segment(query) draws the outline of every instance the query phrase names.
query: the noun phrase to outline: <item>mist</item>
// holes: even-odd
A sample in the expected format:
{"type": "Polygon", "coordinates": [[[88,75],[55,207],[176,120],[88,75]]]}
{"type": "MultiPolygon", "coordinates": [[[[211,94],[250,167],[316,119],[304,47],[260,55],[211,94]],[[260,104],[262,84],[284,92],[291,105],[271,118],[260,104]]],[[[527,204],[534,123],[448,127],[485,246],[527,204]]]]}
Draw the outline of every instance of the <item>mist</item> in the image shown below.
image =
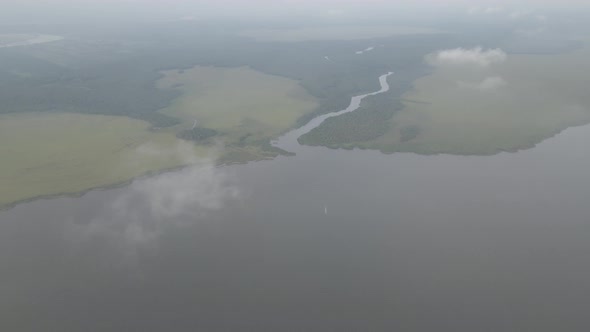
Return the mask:
{"type": "Polygon", "coordinates": [[[588,9],[588,4],[584,1],[572,0],[566,1],[540,0],[518,1],[490,1],[478,2],[455,0],[438,1],[434,0],[410,1],[381,0],[365,1],[353,0],[345,1],[323,0],[318,1],[266,0],[243,1],[237,0],[214,1],[210,0],[199,1],[181,0],[166,1],[156,0],[125,0],[121,1],[79,0],[9,0],[3,2],[3,9],[0,15],[0,24],[36,24],[75,23],[98,24],[129,22],[141,23],[171,21],[184,19],[208,21],[215,20],[255,20],[276,21],[282,19],[313,20],[324,20],[336,22],[349,21],[380,20],[391,23],[395,20],[440,20],[446,18],[458,18],[478,15],[490,17],[503,15],[515,19],[535,11],[578,11],[588,9]]]}
{"type": "Polygon", "coordinates": [[[590,101],[587,69],[590,65],[590,12],[586,1],[348,0],[3,0],[0,16],[0,312],[0,331],[170,332],[203,331],[409,331],[588,331],[590,241],[589,169],[590,101]]]}

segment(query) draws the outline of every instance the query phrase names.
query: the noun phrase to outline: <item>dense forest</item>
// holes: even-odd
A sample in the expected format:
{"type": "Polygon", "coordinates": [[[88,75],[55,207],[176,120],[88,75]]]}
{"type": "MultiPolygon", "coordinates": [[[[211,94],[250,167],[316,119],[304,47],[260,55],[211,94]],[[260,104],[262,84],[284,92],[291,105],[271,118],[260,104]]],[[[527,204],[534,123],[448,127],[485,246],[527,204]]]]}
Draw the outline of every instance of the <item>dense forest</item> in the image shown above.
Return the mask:
{"type": "MultiPolygon", "coordinates": [[[[75,35],[71,27],[43,27],[48,33],[63,34],[65,38],[61,41],[24,47],[0,48],[0,113],[31,112],[68,112],[125,116],[148,121],[154,129],[176,126],[182,122],[178,119],[159,111],[171,105],[182,93],[182,88],[159,89],[156,84],[165,70],[176,69],[181,71],[196,66],[238,67],[246,66],[263,73],[294,79],[318,101],[316,110],[300,117],[294,126],[302,125],[317,115],[340,110],[347,107],[352,96],[374,91],[379,88],[378,76],[390,71],[396,73],[388,79],[391,90],[382,96],[369,97],[357,112],[331,119],[300,139],[302,144],[350,147],[355,143],[373,140],[387,132],[393,124],[388,120],[402,108],[401,95],[411,89],[415,79],[430,73],[431,69],[424,61],[425,55],[440,49],[472,45],[495,47],[506,41],[503,28],[489,30],[488,34],[450,33],[404,35],[356,40],[334,40],[287,42],[263,42],[238,35],[242,26],[221,30],[215,24],[192,22],[171,22],[137,27],[119,27],[111,29],[80,29],[75,35]],[[360,55],[356,51],[374,48],[360,55]]],[[[246,133],[240,141],[228,143],[240,150],[252,146],[274,155],[287,152],[274,149],[270,144],[271,137],[253,139],[246,133]]],[[[191,130],[181,126],[177,137],[201,143],[207,143],[214,134],[202,128],[191,130]]],[[[401,140],[410,141],[420,133],[420,127],[398,128],[401,140]]],[[[15,27],[13,32],[25,33],[37,31],[39,27],[15,27]]],[[[229,134],[221,131],[216,137],[229,134]]]]}
{"type": "Polygon", "coordinates": [[[218,133],[215,129],[196,127],[191,129],[182,131],[177,134],[177,137],[186,140],[198,142],[202,142],[207,140],[217,135],[218,133]]]}
{"type": "Polygon", "coordinates": [[[403,107],[400,101],[393,100],[389,94],[381,94],[375,96],[369,97],[364,100],[360,108],[353,112],[348,113],[335,117],[327,119],[321,126],[315,129],[299,138],[299,143],[307,145],[313,145],[338,146],[357,142],[361,142],[373,140],[385,134],[390,129],[388,121],[393,116],[395,112],[403,107]]]}
{"type": "Polygon", "coordinates": [[[450,35],[429,35],[401,36],[368,40],[296,42],[292,43],[259,42],[227,33],[213,33],[205,28],[192,30],[194,34],[189,37],[187,26],[171,26],[165,31],[130,32],[114,35],[97,36],[92,34],[68,37],[62,41],[21,48],[0,49],[0,98],[3,102],[0,113],[61,111],[128,116],[149,121],[156,128],[176,125],[178,120],[156,112],[180,95],[178,90],[159,90],[154,84],[164,69],[188,68],[197,65],[210,65],[226,67],[247,66],[265,73],[299,80],[301,85],[319,100],[319,108],[313,113],[299,120],[301,124],[317,114],[343,109],[347,105],[351,96],[378,89],[377,77],[387,71],[398,71],[405,68],[421,68],[422,55],[444,46],[459,43],[450,35]],[[384,45],[362,56],[355,55],[356,50],[365,48],[369,45],[384,45]],[[333,60],[327,61],[324,56],[329,56],[333,60]]]}
{"type": "MultiPolygon", "coordinates": [[[[316,146],[320,145],[332,147],[348,147],[355,143],[375,140],[389,131],[392,125],[391,119],[395,113],[403,109],[402,94],[412,88],[410,83],[419,77],[427,74],[431,70],[425,65],[416,65],[411,67],[399,69],[392,75],[387,78],[390,88],[388,92],[365,98],[358,110],[328,119],[318,127],[298,139],[301,144],[316,146]]],[[[416,137],[420,129],[414,126],[401,128],[401,134],[406,142],[416,137]]]]}

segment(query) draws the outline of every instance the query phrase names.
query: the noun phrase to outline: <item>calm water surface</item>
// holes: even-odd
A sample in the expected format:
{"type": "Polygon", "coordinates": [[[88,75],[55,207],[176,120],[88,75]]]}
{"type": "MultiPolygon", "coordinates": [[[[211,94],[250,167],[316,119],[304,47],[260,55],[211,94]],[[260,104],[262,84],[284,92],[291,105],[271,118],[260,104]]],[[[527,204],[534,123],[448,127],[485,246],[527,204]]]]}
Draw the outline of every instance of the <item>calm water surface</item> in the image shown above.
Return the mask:
{"type": "Polygon", "coordinates": [[[590,326],[590,176],[589,126],[566,131],[530,150],[487,157],[388,155],[370,151],[338,151],[321,148],[300,149],[297,156],[228,167],[190,169],[138,181],[125,188],[92,192],[80,197],[34,201],[0,213],[0,331],[510,331],[587,331],[590,326]]]}

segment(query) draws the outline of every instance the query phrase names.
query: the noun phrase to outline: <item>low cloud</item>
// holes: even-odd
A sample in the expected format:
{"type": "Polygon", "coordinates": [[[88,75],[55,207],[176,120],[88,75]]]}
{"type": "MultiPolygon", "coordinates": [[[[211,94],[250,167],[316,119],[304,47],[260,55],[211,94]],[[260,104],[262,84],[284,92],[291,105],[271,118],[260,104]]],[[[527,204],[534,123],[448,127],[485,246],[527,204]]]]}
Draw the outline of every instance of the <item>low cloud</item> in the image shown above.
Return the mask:
{"type": "Polygon", "coordinates": [[[453,65],[453,66],[466,65],[483,67],[487,67],[495,63],[500,63],[506,61],[507,55],[502,49],[493,49],[485,50],[481,47],[477,47],[471,49],[459,48],[443,50],[431,55],[427,56],[427,61],[431,64],[436,66],[453,65]]]}
{"type": "Polygon", "coordinates": [[[230,168],[216,166],[215,159],[199,158],[191,147],[181,143],[176,149],[159,149],[153,146],[142,146],[137,150],[138,155],[160,155],[177,157],[180,152],[184,160],[190,161],[191,165],[179,170],[165,173],[153,177],[137,179],[128,186],[114,191],[112,195],[98,211],[97,217],[87,223],[75,224],[74,236],[82,247],[91,246],[94,241],[109,243],[108,249],[110,253],[124,261],[132,262],[139,251],[157,244],[160,236],[168,230],[181,227],[189,227],[204,220],[207,215],[239,200],[241,196],[230,168]]]}
{"type": "Polygon", "coordinates": [[[148,214],[151,219],[165,221],[170,219],[184,216],[189,217],[198,217],[208,211],[221,209],[225,200],[237,197],[237,189],[229,184],[229,174],[216,166],[211,162],[189,167],[182,170],[163,174],[155,177],[134,182],[115,203],[113,208],[123,216],[128,216],[135,210],[142,209],[141,215],[148,214]]]}
{"type": "Polygon", "coordinates": [[[458,84],[460,88],[476,90],[481,91],[491,91],[496,90],[501,87],[505,86],[507,83],[502,77],[496,76],[490,76],[479,82],[469,82],[459,81],[458,84]]]}

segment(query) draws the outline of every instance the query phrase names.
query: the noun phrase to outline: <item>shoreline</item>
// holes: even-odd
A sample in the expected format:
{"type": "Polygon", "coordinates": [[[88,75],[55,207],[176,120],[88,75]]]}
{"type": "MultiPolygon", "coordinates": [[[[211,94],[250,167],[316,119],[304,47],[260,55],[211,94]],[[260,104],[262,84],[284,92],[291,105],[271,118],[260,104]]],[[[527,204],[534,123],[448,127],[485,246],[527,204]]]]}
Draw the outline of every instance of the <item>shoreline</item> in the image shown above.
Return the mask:
{"type": "MultiPolygon", "coordinates": [[[[288,129],[278,137],[270,140],[270,147],[282,150],[276,156],[251,160],[234,161],[228,160],[214,163],[214,167],[225,167],[263,161],[273,160],[280,156],[291,157],[302,149],[320,147],[332,150],[363,151],[371,151],[387,155],[392,155],[398,153],[425,156],[437,156],[442,155],[472,157],[487,157],[505,153],[511,154],[535,148],[540,144],[557,136],[570,129],[589,126],[590,123],[577,124],[558,130],[536,142],[532,142],[510,149],[498,149],[489,153],[461,153],[449,151],[433,152],[410,150],[403,150],[387,151],[379,147],[345,146],[307,145],[300,144],[298,139],[305,134],[318,127],[329,118],[356,111],[364,98],[387,92],[390,88],[387,78],[395,72],[389,72],[380,76],[381,90],[367,93],[351,97],[349,105],[346,109],[318,115],[299,127],[288,129]]],[[[66,192],[35,196],[4,204],[0,203],[0,213],[28,203],[40,200],[47,200],[65,197],[75,198],[83,196],[91,192],[123,188],[139,180],[155,177],[160,175],[185,169],[191,167],[198,166],[198,164],[171,167],[159,170],[149,171],[121,182],[102,185],[74,192],[66,192]]]]}
{"type": "Polygon", "coordinates": [[[347,107],[342,110],[321,114],[311,119],[298,128],[289,131],[271,142],[272,146],[288,152],[295,152],[303,147],[305,145],[299,144],[299,138],[314,129],[318,127],[326,120],[330,118],[339,116],[343,114],[354,112],[360,108],[362,100],[367,97],[377,95],[389,91],[390,87],[387,78],[395,73],[390,71],[388,73],[381,75],[378,79],[380,83],[380,89],[376,91],[354,96],[351,99],[347,107]]]}
{"type": "MultiPolygon", "coordinates": [[[[10,210],[19,206],[37,201],[61,198],[76,198],[81,197],[91,192],[123,188],[131,184],[136,181],[155,177],[164,174],[182,170],[195,165],[186,165],[155,171],[150,171],[125,181],[91,188],[81,191],[69,193],[60,193],[36,196],[20,200],[6,204],[0,204],[0,213],[10,210]]],[[[512,150],[500,150],[491,154],[465,154],[441,152],[442,153],[427,153],[411,151],[406,151],[384,152],[378,149],[358,147],[344,148],[334,148],[320,145],[311,147],[320,147],[336,151],[337,150],[355,151],[372,152],[386,155],[401,154],[408,154],[426,157],[447,156],[467,157],[468,158],[491,157],[503,154],[514,154],[533,149],[544,143],[557,137],[573,129],[580,129],[584,127],[590,127],[590,123],[587,123],[568,127],[537,143],[512,150]]],[[[215,168],[243,165],[256,162],[269,161],[281,156],[286,157],[292,157],[292,155],[282,155],[275,157],[256,160],[219,163],[215,164],[215,168]]]]}
{"type": "MultiPolygon", "coordinates": [[[[103,191],[122,188],[129,186],[134,182],[156,177],[165,174],[183,170],[192,167],[199,167],[199,163],[195,164],[191,164],[166,168],[161,170],[149,171],[124,181],[110,184],[107,184],[75,192],[66,192],[51,194],[34,196],[29,198],[21,199],[10,203],[0,204],[0,213],[10,210],[19,206],[37,201],[61,198],[78,198],[95,191],[103,191]]],[[[253,162],[257,162],[275,159],[273,158],[263,158],[255,160],[237,161],[218,163],[214,163],[214,168],[228,167],[238,165],[244,165],[253,162]]],[[[283,155],[288,157],[289,155],[283,155]]]]}

